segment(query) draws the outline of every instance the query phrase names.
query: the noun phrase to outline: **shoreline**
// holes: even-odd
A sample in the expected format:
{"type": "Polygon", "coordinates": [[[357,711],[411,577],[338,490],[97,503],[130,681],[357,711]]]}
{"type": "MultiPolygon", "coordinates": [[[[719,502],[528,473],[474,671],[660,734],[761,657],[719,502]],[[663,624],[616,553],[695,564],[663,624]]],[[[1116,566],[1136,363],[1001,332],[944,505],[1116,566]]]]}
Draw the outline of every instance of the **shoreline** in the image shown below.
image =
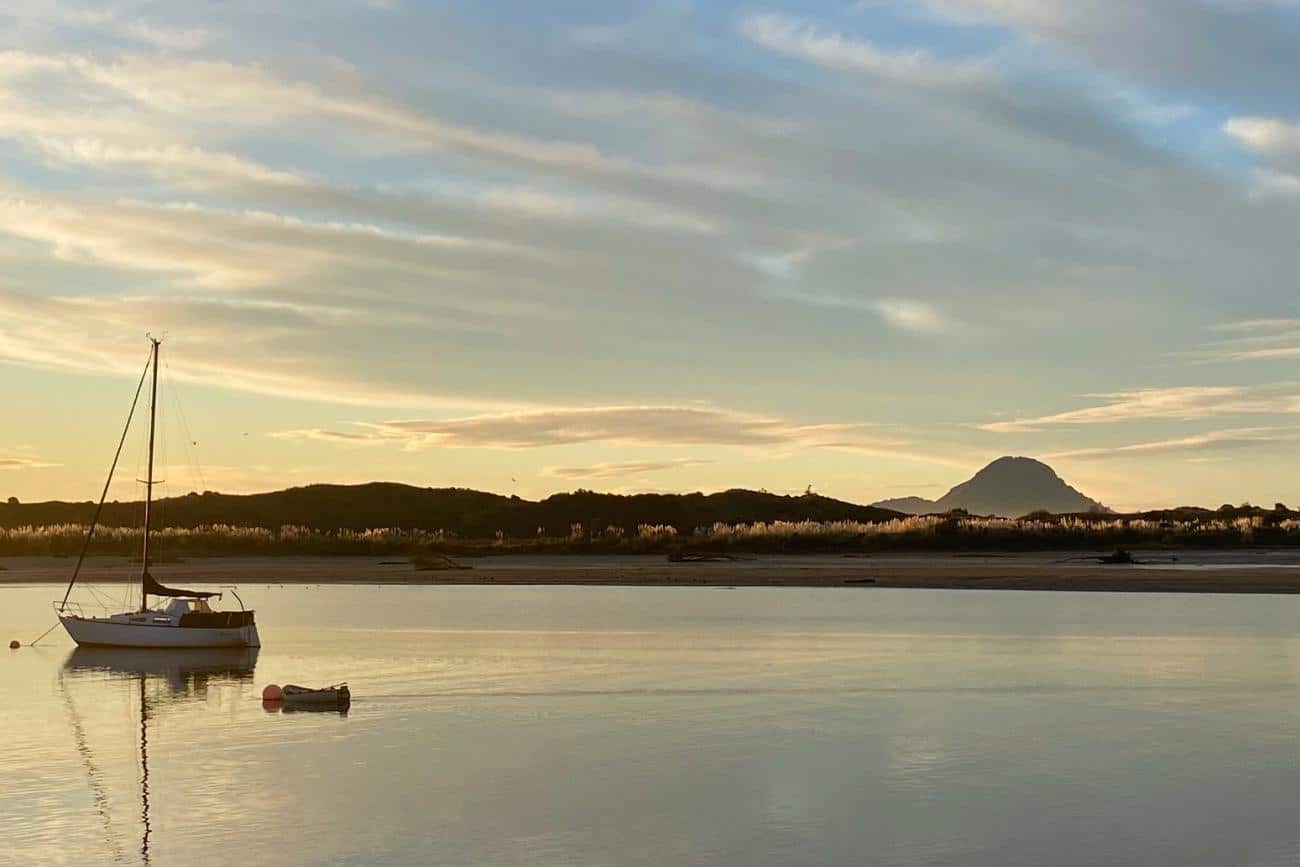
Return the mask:
{"type": "MultiPolygon", "coordinates": [[[[373,556],[199,558],[155,565],[154,576],[164,584],[228,585],[323,584],[442,586],[572,586],[886,588],[1115,592],[1300,594],[1300,551],[1260,549],[1229,552],[1177,552],[1178,563],[1114,565],[1064,560],[1081,552],[1006,553],[978,556],[942,554],[845,556],[841,555],[771,556],[729,562],[671,563],[661,556],[564,556],[478,558],[465,561],[459,569],[416,570],[410,563],[373,556]]],[[[0,557],[0,588],[7,584],[66,584],[76,560],[62,557],[0,557]]],[[[89,584],[122,583],[138,580],[140,566],[119,558],[88,558],[79,581],[89,584]]]]}

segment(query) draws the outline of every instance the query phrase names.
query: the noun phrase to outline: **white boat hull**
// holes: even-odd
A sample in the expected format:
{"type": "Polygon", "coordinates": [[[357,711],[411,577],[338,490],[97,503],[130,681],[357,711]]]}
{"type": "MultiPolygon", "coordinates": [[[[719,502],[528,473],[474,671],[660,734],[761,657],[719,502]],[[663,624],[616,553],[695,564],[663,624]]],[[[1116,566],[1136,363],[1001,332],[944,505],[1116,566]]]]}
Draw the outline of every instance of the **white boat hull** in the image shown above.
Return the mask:
{"type": "Polygon", "coordinates": [[[60,619],[71,638],[79,645],[152,648],[247,647],[261,647],[256,624],[229,628],[185,627],[167,624],[132,623],[100,618],[85,618],[61,615],[60,619]]]}

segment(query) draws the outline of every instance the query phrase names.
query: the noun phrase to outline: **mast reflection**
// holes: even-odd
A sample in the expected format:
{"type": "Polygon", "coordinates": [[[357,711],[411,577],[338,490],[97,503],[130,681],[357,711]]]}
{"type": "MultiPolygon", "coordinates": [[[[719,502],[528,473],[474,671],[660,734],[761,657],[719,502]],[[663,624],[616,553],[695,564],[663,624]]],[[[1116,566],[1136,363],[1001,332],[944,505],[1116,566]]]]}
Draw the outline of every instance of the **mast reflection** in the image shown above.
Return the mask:
{"type": "MultiPolygon", "coordinates": [[[[150,700],[149,680],[153,679],[163,684],[163,690],[152,697],[167,703],[204,696],[212,683],[252,681],[258,653],[258,648],[205,648],[160,650],[79,646],[65,660],[59,679],[62,687],[65,673],[75,678],[99,673],[114,678],[139,681],[140,816],[142,829],[140,856],[142,864],[151,863],[150,842],[152,831],[150,808],[148,724],[156,711],[150,700]]],[[[103,819],[111,848],[119,854],[108,811],[108,800],[91,754],[80,717],[65,686],[63,692],[78,748],[88,773],[94,802],[103,819]]]]}
{"type": "Polygon", "coordinates": [[[147,729],[148,713],[145,684],[146,675],[142,673],[138,676],[140,680],[140,720],[141,798],[142,837],[141,852],[142,862],[146,864],[150,863],[149,850],[149,841],[151,833],[149,810],[149,802],[148,733],[147,729]]]}

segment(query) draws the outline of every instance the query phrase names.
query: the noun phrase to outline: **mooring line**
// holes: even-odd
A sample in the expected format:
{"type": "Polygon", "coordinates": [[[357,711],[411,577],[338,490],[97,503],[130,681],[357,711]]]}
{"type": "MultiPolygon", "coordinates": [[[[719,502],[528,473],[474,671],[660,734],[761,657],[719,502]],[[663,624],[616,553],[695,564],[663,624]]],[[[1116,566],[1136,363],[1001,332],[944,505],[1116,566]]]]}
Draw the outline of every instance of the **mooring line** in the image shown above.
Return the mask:
{"type": "Polygon", "coordinates": [[[28,644],[27,647],[32,647],[47,636],[61,624],[57,621],[56,623],[39,636],[38,638],[28,644]]]}

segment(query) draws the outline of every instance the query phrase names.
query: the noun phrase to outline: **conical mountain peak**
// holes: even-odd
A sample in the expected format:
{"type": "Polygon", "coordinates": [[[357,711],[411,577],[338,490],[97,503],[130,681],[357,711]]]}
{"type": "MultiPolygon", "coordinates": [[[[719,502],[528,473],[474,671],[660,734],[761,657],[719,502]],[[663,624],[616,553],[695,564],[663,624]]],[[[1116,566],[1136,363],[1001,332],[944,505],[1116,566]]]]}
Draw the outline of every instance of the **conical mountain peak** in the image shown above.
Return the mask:
{"type": "Polygon", "coordinates": [[[1084,512],[1105,509],[1102,505],[1066,483],[1050,466],[1033,458],[1017,456],[1004,456],[988,464],[968,480],[956,486],[937,501],[929,501],[914,496],[882,501],[874,505],[915,514],[943,512],[959,508],[974,514],[990,514],[1015,517],[1042,510],[1054,513],[1084,512]]]}

